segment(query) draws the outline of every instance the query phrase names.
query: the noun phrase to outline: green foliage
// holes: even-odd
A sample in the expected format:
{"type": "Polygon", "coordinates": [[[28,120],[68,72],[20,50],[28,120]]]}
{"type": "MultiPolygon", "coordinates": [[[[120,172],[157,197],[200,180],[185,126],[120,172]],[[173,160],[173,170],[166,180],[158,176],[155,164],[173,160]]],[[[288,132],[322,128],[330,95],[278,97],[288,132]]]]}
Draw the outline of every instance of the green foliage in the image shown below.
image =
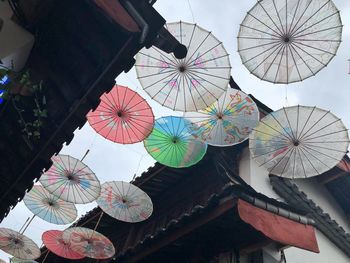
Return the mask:
{"type": "Polygon", "coordinates": [[[5,75],[9,76],[10,81],[0,87],[4,90],[2,98],[5,102],[0,107],[4,107],[10,103],[17,112],[19,119],[17,121],[22,131],[31,141],[40,139],[40,132],[48,116],[46,105],[46,98],[44,92],[44,88],[42,80],[38,83],[33,82],[28,70],[21,72],[15,72],[9,69],[0,69],[0,79],[5,75]]]}

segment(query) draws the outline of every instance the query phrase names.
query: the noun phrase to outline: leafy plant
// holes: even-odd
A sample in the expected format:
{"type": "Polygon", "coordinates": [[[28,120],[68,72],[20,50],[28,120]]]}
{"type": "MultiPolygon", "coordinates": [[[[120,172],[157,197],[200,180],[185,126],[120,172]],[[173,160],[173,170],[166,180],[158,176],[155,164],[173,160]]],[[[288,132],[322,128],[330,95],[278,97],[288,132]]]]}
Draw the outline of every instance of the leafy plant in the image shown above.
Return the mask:
{"type": "Polygon", "coordinates": [[[5,105],[11,104],[16,111],[19,117],[18,122],[21,128],[21,131],[31,140],[36,140],[40,139],[40,132],[48,116],[46,105],[46,98],[44,92],[43,82],[35,83],[32,81],[29,70],[21,72],[15,72],[9,69],[0,69],[0,96],[1,100],[0,103],[7,104],[5,105]]]}

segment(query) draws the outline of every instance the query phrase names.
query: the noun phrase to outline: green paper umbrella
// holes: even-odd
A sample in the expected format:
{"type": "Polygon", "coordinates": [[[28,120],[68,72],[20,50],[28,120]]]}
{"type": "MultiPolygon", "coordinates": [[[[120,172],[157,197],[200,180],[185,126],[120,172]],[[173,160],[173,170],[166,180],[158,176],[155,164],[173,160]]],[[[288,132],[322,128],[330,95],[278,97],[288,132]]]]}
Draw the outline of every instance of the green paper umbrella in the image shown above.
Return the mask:
{"type": "Polygon", "coordinates": [[[207,144],[196,139],[190,132],[191,123],[187,120],[181,117],[167,116],[169,117],[163,117],[156,120],[154,128],[152,132],[148,138],[143,141],[146,149],[152,157],[160,163],[175,168],[188,167],[194,165],[202,159],[206,152],[207,148],[207,144]]]}

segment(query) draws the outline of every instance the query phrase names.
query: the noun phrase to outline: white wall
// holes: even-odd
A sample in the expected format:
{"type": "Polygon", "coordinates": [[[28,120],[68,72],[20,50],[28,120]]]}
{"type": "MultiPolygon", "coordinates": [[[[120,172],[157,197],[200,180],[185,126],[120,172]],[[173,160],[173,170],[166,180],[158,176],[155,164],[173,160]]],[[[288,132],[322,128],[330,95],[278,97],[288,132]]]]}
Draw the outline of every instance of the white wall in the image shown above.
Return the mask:
{"type": "Polygon", "coordinates": [[[329,241],[327,237],[323,235],[320,231],[316,230],[316,234],[320,252],[319,254],[306,251],[298,248],[292,247],[285,250],[285,254],[287,262],[296,263],[349,263],[350,261],[349,257],[345,254],[337,247],[330,241],[329,241]]]}
{"type": "MultiPolygon", "coordinates": [[[[296,263],[350,263],[350,258],[338,248],[326,237],[320,232],[316,230],[317,239],[320,250],[319,254],[292,247],[285,250],[287,262],[296,263]]],[[[305,192],[310,200],[311,199],[322,208],[324,212],[329,213],[332,219],[336,220],[339,225],[343,227],[346,231],[350,233],[350,227],[347,218],[342,210],[324,186],[318,183],[316,179],[311,178],[309,179],[299,179],[294,181],[298,186],[300,190],[305,192]]],[[[253,160],[250,157],[249,149],[245,148],[242,152],[239,165],[239,175],[258,192],[262,193],[267,196],[282,201],[284,200],[277,195],[271,186],[267,170],[259,165],[253,160]]]]}

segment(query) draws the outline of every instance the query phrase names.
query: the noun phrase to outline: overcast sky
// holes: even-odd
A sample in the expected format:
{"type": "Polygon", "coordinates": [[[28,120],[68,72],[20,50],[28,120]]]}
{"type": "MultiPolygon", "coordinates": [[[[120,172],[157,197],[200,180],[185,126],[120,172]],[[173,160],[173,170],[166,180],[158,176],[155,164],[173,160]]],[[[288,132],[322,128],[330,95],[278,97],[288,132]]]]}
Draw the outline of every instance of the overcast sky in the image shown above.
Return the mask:
{"type": "MultiPolygon", "coordinates": [[[[210,31],[220,40],[224,43],[226,49],[230,54],[233,77],[242,90],[253,95],[268,106],[275,110],[284,106],[301,105],[309,105],[331,110],[334,114],[343,119],[346,126],[350,127],[349,103],[350,93],[350,77],[349,72],[350,44],[350,16],[344,14],[350,14],[350,1],[342,0],[333,0],[341,13],[344,26],[343,31],[343,42],[338,50],[337,56],[330,62],[329,66],[321,71],[315,76],[304,81],[288,85],[276,85],[262,81],[251,75],[243,65],[237,52],[236,39],[240,25],[248,10],[257,2],[253,0],[238,1],[226,0],[190,0],[193,13],[194,21],[189,7],[188,0],[173,1],[169,0],[158,0],[155,7],[168,22],[182,21],[193,22],[210,31]],[[287,93],[287,102],[285,98],[287,93]]],[[[116,180],[130,181],[135,174],[139,174],[154,163],[153,159],[146,153],[142,143],[127,146],[111,143],[95,133],[88,123],[82,129],[75,132],[75,136],[71,144],[63,148],[62,153],[71,155],[79,159],[83,156],[87,149],[91,149],[84,161],[96,174],[101,182],[116,180]]],[[[149,98],[142,90],[136,78],[135,70],[133,69],[127,74],[123,74],[117,78],[117,83],[123,85],[131,87],[147,99],[154,111],[156,118],[168,115],[182,115],[182,113],[176,113],[160,106],[149,98]]],[[[0,225],[4,227],[8,227],[15,230],[19,230],[26,219],[32,215],[21,202],[0,225]]],[[[37,217],[24,233],[34,239],[37,244],[41,246],[41,235],[44,231],[52,229],[63,229],[68,226],[59,226],[47,223],[37,217]]],[[[77,205],[80,216],[97,205],[93,203],[88,205],[77,205]]],[[[0,250],[0,258],[8,260],[8,256],[0,250]]]]}

